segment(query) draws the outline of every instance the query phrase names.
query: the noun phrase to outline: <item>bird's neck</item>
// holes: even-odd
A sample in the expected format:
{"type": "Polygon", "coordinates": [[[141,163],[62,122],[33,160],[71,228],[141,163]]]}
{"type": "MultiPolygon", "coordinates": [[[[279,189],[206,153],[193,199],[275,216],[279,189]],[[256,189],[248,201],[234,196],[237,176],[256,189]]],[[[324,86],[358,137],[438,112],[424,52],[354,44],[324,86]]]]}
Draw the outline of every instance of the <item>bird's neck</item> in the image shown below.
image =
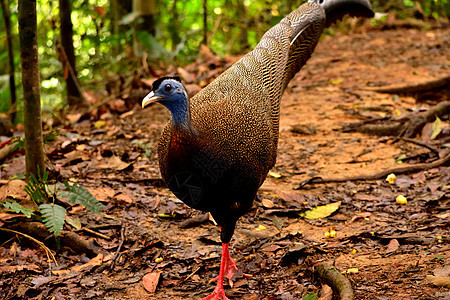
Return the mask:
{"type": "Polygon", "coordinates": [[[190,119],[189,104],[190,103],[186,102],[186,105],[178,105],[169,110],[171,111],[172,123],[173,125],[186,127],[190,125],[191,120],[190,119]]]}

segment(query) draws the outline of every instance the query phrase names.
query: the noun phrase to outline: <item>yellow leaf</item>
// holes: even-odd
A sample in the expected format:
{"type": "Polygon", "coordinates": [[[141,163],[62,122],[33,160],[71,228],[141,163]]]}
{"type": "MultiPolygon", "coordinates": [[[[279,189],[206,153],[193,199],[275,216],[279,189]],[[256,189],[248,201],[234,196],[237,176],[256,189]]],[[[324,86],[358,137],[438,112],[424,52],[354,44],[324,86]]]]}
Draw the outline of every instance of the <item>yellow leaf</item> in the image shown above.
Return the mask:
{"type": "Polygon", "coordinates": [[[432,132],[430,138],[432,140],[436,138],[441,132],[442,128],[442,123],[441,119],[437,116],[436,115],[436,119],[432,126],[432,132]]]}
{"type": "Polygon", "coordinates": [[[260,224],[256,230],[265,230],[266,229],[265,226],[261,225],[260,224]]]}
{"type": "Polygon", "coordinates": [[[281,178],[282,176],[281,174],[270,171],[269,172],[268,174],[272,177],[276,178],[277,179],[281,178]]]}
{"type": "Polygon", "coordinates": [[[325,205],[316,207],[311,210],[308,210],[301,214],[299,215],[306,218],[307,219],[317,219],[324,218],[329,216],[333,213],[340,207],[341,203],[340,201],[338,202],[332,203],[325,205]]]}
{"type": "Polygon", "coordinates": [[[348,270],[341,272],[344,274],[354,274],[359,273],[359,272],[358,268],[351,268],[347,269],[348,270]]]}
{"type": "Polygon", "coordinates": [[[336,78],[338,79],[333,79],[329,80],[329,83],[335,85],[339,85],[343,83],[343,78],[336,78]]]}
{"type": "Polygon", "coordinates": [[[396,202],[399,204],[407,204],[407,199],[402,195],[400,195],[396,197],[396,202]]]}
{"type": "Polygon", "coordinates": [[[97,129],[99,129],[105,126],[106,125],[106,121],[102,120],[99,120],[94,123],[94,127],[97,129]]]}

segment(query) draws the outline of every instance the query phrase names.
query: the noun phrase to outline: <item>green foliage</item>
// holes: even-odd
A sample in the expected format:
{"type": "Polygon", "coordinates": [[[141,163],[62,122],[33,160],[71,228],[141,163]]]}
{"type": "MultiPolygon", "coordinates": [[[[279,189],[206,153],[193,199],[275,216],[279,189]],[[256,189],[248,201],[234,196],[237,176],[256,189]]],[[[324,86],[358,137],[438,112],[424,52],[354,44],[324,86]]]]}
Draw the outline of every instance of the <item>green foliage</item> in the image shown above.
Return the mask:
{"type": "Polygon", "coordinates": [[[14,144],[13,150],[19,150],[19,151],[24,149],[25,147],[25,142],[23,138],[19,137],[13,137],[11,143],[14,144]]]}
{"type": "Polygon", "coordinates": [[[20,214],[21,213],[28,217],[29,218],[31,218],[31,214],[36,210],[29,208],[27,208],[23,206],[15,201],[8,201],[2,204],[6,208],[11,210],[16,213],[20,214]]]}
{"type": "MultiPolygon", "coordinates": [[[[51,144],[52,141],[56,140],[56,139],[59,135],[59,130],[57,129],[53,129],[48,133],[43,135],[43,140],[45,144],[51,144]]],[[[13,149],[15,150],[19,150],[19,151],[25,148],[25,141],[23,138],[19,137],[13,137],[11,142],[15,144],[13,149]]]]}
{"type": "Polygon", "coordinates": [[[303,300],[317,300],[318,298],[317,293],[310,293],[308,294],[303,297],[303,300]]]}
{"type": "Polygon", "coordinates": [[[48,172],[45,172],[43,176],[41,177],[39,169],[38,170],[38,178],[36,178],[34,174],[30,174],[30,176],[26,185],[24,189],[25,191],[36,204],[40,204],[48,200],[49,196],[46,189],[48,177],[48,172]]]}
{"type": "MultiPolygon", "coordinates": [[[[72,0],[73,39],[78,75],[82,87],[87,89],[103,87],[104,79],[117,74],[132,72],[139,68],[140,57],[146,52],[151,64],[157,65],[161,62],[172,65],[186,64],[197,58],[199,48],[203,41],[203,0],[182,1],[170,0],[150,0],[156,3],[155,17],[156,29],[155,37],[134,28],[139,19],[134,14],[127,11],[127,1],[113,1],[119,8],[119,16],[114,12],[112,3],[105,0],[72,0]]],[[[239,54],[247,52],[256,45],[263,33],[287,14],[306,0],[293,1],[275,0],[258,1],[254,0],[207,0],[207,33],[208,45],[212,51],[220,55],[239,54]]],[[[64,107],[65,90],[64,73],[56,45],[59,40],[59,1],[37,0],[38,34],[38,48],[42,80],[41,87],[41,98],[43,110],[53,110],[64,107]]],[[[450,15],[450,0],[370,0],[377,12],[393,11],[406,16],[420,15],[425,18],[446,20],[450,15]]],[[[23,108],[18,33],[17,0],[9,0],[11,18],[16,78],[19,120],[23,119],[20,113],[23,108]]],[[[8,69],[6,43],[1,42],[0,47],[0,112],[5,112],[9,110],[8,69]]],[[[0,41],[7,40],[4,21],[0,17],[0,41]]]]}
{"type": "Polygon", "coordinates": [[[80,186],[79,186],[75,182],[71,187],[68,182],[69,181],[65,181],[64,184],[66,188],[66,191],[60,193],[60,196],[64,197],[68,197],[67,201],[75,204],[79,204],[83,206],[90,211],[95,213],[99,213],[104,206],[87,190],[80,186]]]}
{"type": "MultiPolygon", "coordinates": [[[[66,208],[54,203],[49,203],[50,197],[47,191],[49,190],[48,177],[49,173],[45,171],[44,175],[38,175],[37,179],[32,173],[24,189],[33,201],[39,205],[42,221],[46,227],[50,232],[54,233],[55,237],[59,237],[62,232],[66,216],[66,208]]],[[[99,213],[104,206],[88,191],[75,183],[71,186],[66,180],[64,183],[66,190],[59,193],[60,196],[68,198],[67,201],[74,204],[79,204],[85,207],[86,209],[95,213],[99,213]]],[[[25,208],[16,202],[7,202],[3,205],[17,213],[22,213],[29,217],[34,210],[25,208]]],[[[56,185],[54,194],[56,195],[56,185]]]]}
{"type": "Polygon", "coordinates": [[[42,216],[42,220],[47,229],[51,232],[57,237],[61,235],[63,228],[65,220],[66,213],[66,209],[62,206],[51,203],[52,204],[42,204],[39,206],[42,216]]]}

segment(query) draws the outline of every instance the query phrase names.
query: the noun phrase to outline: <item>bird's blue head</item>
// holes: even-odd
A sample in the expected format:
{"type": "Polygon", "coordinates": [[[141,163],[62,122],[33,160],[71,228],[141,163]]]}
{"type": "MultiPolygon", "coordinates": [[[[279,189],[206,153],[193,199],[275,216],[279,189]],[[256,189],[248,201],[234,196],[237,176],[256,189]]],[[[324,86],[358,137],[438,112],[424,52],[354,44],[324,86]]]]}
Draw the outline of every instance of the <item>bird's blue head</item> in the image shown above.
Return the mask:
{"type": "Polygon", "coordinates": [[[142,108],[144,108],[150,104],[156,102],[158,102],[165,106],[170,111],[172,118],[172,123],[176,125],[188,125],[189,119],[189,103],[186,91],[179,77],[161,77],[153,83],[152,90],[142,101],[142,108]]]}

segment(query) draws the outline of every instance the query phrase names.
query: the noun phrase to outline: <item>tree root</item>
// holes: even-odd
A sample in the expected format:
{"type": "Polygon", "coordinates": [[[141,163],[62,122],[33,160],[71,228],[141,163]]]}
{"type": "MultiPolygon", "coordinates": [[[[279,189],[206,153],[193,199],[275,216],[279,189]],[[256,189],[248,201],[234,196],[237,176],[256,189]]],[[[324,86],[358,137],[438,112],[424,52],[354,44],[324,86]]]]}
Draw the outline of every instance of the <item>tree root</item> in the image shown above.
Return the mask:
{"type": "Polygon", "coordinates": [[[422,94],[426,94],[432,92],[436,92],[442,89],[449,89],[450,83],[450,76],[445,77],[423,83],[414,85],[400,87],[390,88],[383,88],[369,89],[373,91],[380,93],[396,94],[403,95],[409,95],[416,96],[422,94]]]}
{"type": "Polygon", "coordinates": [[[428,122],[432,122],[437,116],[441,118],[446,115],[450,115],[450,101],[442,101],[425,112],[413,113],[409,113],[398,117],[394,117],[390,119],[383,118],[363,121],[358,123],[348,124],[344,126],[343,130],[344,132],[357,131],[363,133],[380,136],[401,136],[409,138],[412,138],[416,136],[428,122]]]}
{"type": "Polygon", "coordinates": [[[353,300],[354,298],[353,290],[351,286],[350,281],[343,275],[334,267],[324,262],[322,262],[314,267],[314,273],[323,281],[332,287],[332,288],[339,296],[339,300],[353,300]]]}
{"type": "Polygon", "coordinates": [[[388,175],[392,173],[397,174],[395,175],[416,172],[422,171],[438,167],[450,163],[450,153],[447,151],[446,155],[439,159],[429,163],[422,163],[395,168],[389,169],[373,174],[352,176],[343,178],[327,178],[315,177],[304,181],[300,183],[298,187],[294,188],[295,190],[302,189],[306,184],[324,183],[339,182],[356,181],[360,181],[375,180],[384,178],[388,175]]]}
{"type": "MultiPolygon", "coordinates": [[[[60,238],[61,245],[69,248],[73,251],[77,253],[86,253],[87,257],[92,257],[96,256],[99,252],[99,247],[95,245],[93,239],[86,240],[74,232],[68,231],[64,231],[60,238]]],[[[50,244],[50,246],[55,247],[54,239],[49,239],[53,236],[42,223],[38,222],[19,222],[6,227],[7,228],[18,231],[33,237],[41,241],[45,241],[46,244],[50,244]]]]}

